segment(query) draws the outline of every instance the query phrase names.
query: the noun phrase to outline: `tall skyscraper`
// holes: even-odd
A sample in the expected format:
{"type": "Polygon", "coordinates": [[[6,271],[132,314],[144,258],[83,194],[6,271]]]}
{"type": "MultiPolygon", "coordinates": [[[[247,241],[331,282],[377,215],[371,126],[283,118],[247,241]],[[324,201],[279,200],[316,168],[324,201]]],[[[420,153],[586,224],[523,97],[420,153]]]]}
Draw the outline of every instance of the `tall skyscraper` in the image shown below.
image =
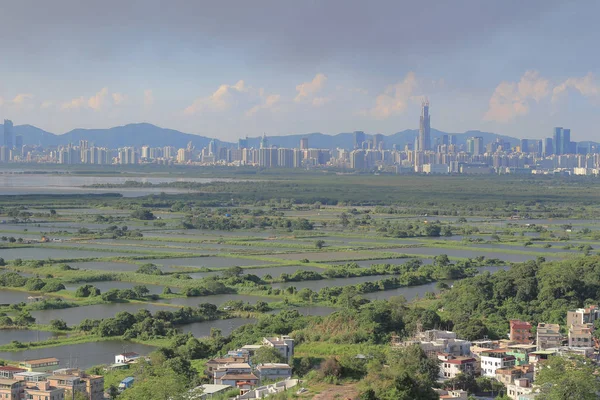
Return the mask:
{"type": "Polygon", "coordinates": [[[4,119],[4,139],[3,143],[9,150],[13,148],[13,124],[11,120],[4,119]]]}
{"type": "Polygon", "coordinates": [[[570,134],[570,129],[566,129],[561,127],[555,127],[553,133],[554,154],[560,155],[572,153],[573,147],[571,143],[570,134]]]}
{"type": "Polygon", "coordinates": [[[373,148],[376,149],[380,149],[381,146],[383,149],[384,140],[384,135],[380,134],[375,134],[373,137],[373,148]]]}
{"type": "Polygon", "coordinates": [[[544,156],[548,156],[554,154],[554,151],[553,138],[545,138],[542,143],[542,153],[544,156]]]}
{"type": "Polygon", "coordinates": [[[238,149],[241,149],[248,148],[248,138],[247,135],[245,139],[241,138],[239,139],[238,144],[238,149]]]}
{"type": "Polygon", "coordinates": [[[529,151],[529,140],[527,139],[521,139],[520,142],[521,153],[528,153],[529,151]]]}
{"type": "Polygon", "coordinates": [[[265,133],[261,139],[260,143],[260,147],[261,149],[265,149],[268,148],[268,140],[265,133]]]}
{"type": "Polygon", "coordinates": [[[420,120],[419,136],[419,140],[418,151],[426,151],[431,150],[430,125],[429,103],[426,99],[422,104],[422,108],[420,120]]]}
{"type": "Polygon", "coordinates": [[[355,131],[354,134],[354,148],[357,149],[361,149],[365,140],[365,133],[361,131],[355,131]]]}
{"type": "Polygon", "coordinates": [[[308,137],[304,137],[300,139],[300,149],[305,150],[307,150],[309,147],[309,141],[308,137]]]}
{"type": "Polygon", "coordinates": [[[571,134],[570,129],[563,129],[562,132],[562,141],[563,139],[562,146],[562,153],[560,154],[567,154],[574,153],[571,145],[570,132],[571,134]]]}

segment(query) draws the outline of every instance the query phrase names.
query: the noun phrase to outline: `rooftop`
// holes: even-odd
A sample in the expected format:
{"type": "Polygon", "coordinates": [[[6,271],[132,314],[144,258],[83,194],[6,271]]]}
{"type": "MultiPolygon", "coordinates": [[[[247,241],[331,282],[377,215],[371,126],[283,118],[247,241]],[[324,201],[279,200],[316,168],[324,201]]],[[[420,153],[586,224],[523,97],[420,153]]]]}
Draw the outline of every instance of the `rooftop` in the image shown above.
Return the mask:
{"type": "Polygon", "coordinates": [[[58,363],[59,361],[59,359],[55,358],[44,358],[40,359],[34,359],[21,361],[21,363],[26,364],[32,365],[37,364],[54,363],[58,363]]]}
{"type": "Polygon", "coordinates": [[[284,363],[266,363],[258,366],[257,369],[283,369],[283,368],[287,369],[291,369],[291,368],[288,364],[284,363]]]}
{"type": "Polygon", "coordinates": [[[226,374],[219,378],[221,380],[237,380],[235,381],[242,380],[258,380],[258,377],[251,373],[249,374],[226,374]]]}
{"type": "Polygon", "coordinates": [[[27,371],[25,369],[12,366],[0,366],[0,371],[15,372],[23,372],[27,371]]]}
{"type": "Polygon", "coordinates": [[[232,389],[230,385],[209,384],[205,384],[200,386],[202,390],[202,394],[214,394],[224,390],[232,389]]]}

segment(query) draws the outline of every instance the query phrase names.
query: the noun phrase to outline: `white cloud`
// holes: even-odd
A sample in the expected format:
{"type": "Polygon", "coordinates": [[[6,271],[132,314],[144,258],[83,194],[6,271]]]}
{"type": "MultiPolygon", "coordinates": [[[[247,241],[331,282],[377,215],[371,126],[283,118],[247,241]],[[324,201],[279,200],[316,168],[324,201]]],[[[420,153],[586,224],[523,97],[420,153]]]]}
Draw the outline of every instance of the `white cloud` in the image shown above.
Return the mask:
{"type": "Polygon", "coordinates": [[[312,81],[302,83],[296,86],[296,89],[298,93],[294,100],[294,101],[299,102],[310,100],[311,97],[320,92],[323,88],[328,78],[322,73],[318,73],[313,79],[312,81]]]}
{"type": "Polygon", "coordinates": [[[124,94],[120,93],[112,93],[112,96],[113,102],[115,105],[119,105],[123,104],[126,100],[127,98],[124,94]]]}
{"type": "Polygon", "coordinates": [[[85,98],[82,95],[81,97],[72,99],[71,101],[67,102],[61,104],[61,109],[63,110],[78,109],[84,106],[86,102],[85,98]]]}
{"type": "Polygon", "coordinates": [[[93,96],[89,98],[88,102],[88,106],[94,110],[97,111],[102,107],[108,94],[108,88],[105,87],[93,96]]]}
{"type": "MultiPolygon", "coordinates": [[[[281,100],[281,96],[278,94],[273,94],[265,97],[263,103],[254,106],[246,112],[246,116],[251,116],[255,114],[259,111],[268,109],[272,110],[281,100]]],[[[264,97],[264,91],[262,88],[259,92],[264,97]]]]}
{"type": "Polygon", "coordinates": [[[41,108],[43,109],[47,109],[53,106],[55,104],[51,101],[44,101],[43,103],[42,101],[41,108]]]}
{"type": "Polygon", "coordinates": [[[570,77],[559,85],[553,88],[552,102],[556,102],[570,89],[575,89],[582,95],[588,97],[600,96],[600,85],[596,83],[594,75],[590,71],[586,76],[578,78],[579,77],[570,77]]]}
{"type": "Polygon", "coordinates": [[[154,104],[154,100],[153,91],[149,89],[148,89],[144,91],[144,105],[148,107],[153,105],[154,104]]]}
{"type": "Polygon", "coordinates": [[[380,119],[384,119],[403,112],[406,108],[409,101],[415,97],[414,93],[418,86],[418,82],[414,72],[408,72],[403,81],[388,86],[383,93],[377,96],[375,106],[368,110],[362,112],[363,115],[369,115],[380,119]]]}
{"type": "Polygon", "coordinates": [[[547,79],[540,77],[539,72],[530,70],[523,75],[518,83],[514,82],[503,82],[498,85],[489,101],[489,106],[488,110],[484,116],[484,120],[500,122],[509,122],[518,116],[529,114],[529,105],[531,100],[538,102],[549,95],[549,82],[547,79]]]}
{"type": "Polygon", "coordinates": [[[223,111],[231,107],[237,100],[240,94],[248,92],[249,88],[245,84],[244,80],[240,80],[234,85],[222,84],[211,96],[198,98],[189,106],[183,112],[188,115],[192,115],[200,112],[209,111],[216,112],[223,111]]]}
{"type": "Polygon", "coordinates": [[[15,96],[15,97],[12,101],[12,103],[18,106],[25,104],[26,102],[35,97],[31,94],[19,94],[15,96]]]}

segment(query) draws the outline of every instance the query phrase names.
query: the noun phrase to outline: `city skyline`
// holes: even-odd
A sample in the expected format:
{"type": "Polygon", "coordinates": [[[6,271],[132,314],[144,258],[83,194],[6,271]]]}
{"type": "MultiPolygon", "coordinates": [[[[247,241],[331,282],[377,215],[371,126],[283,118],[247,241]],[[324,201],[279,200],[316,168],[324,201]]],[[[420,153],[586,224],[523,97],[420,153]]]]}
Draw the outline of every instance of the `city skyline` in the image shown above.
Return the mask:
{"type": "Polygon", "coordinates": [[[592,19],[600,7],[596,2],[579,1],[581,7],[556,1],[504,2],[480,7],[472,0],[423,8],[411,3],[380,1],[368,5],[358,2],[349,8],[337,1],[288,5],[272,2],[217,4],[178,0],[166,11],[154,0],[137,7],[109,1],[90,7],[79,7],[70,0],[60,0],[50,5],[31,5],[27,0],[3,6],[6,29],[20,34],[2,36],[0,43],[12,62],[0,65],[0,117],[25,122],[59,134],[77,128],[104,128],[143,121],[229,142],[247,136],[282,135],[312,132],[334,133],[358,130],[388,135],[415,126],[414,118],[425,95],[435,106],[435,128],[450,132],[478,130],[516,137],[542,139],[556,126],[570,126],[576,141],[595,140],[600,122],[597,54],[590,51],[598,36],[592,19]],[[556,31],[557,23],[570,29],[556,31]],[[429,22],[426,31],[421,28],[425,19],[429,22]],[[305,29],[308,20],[312,29],[305,29]]]}

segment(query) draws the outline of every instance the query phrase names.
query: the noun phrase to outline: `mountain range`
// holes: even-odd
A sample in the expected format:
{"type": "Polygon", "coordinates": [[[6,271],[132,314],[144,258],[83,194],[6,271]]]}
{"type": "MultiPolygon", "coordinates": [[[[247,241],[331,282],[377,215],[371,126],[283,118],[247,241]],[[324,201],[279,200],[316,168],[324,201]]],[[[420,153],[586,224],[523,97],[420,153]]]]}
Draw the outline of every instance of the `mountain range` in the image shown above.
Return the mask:
{"type": "MultiPolygon", "coordinates": [[[[14,126],[14,135],[23,135],[23,143],[48,147],[71,144],[78,144],[80,140],[86,140],[91,144],[102,147],[115,148],[130,146],[139,147],[145,145],[152,147],[174,146],[178,148],[185,147],[190,141],[197,148],[207,147],[212,138],[159,127],[148,123],[137,123],[105,129],[76,129],[59,135],[48,132],[31,125],[22,125],[14,126]]],[[[349,132],[331,135],[314,133],[280,136],[268,136],[268,143],[275,146],[289,148],[299,147],[300,138],[308,138],[310,148],[324,148],[328,149],[339,148],[352,149],[354,144],[354,134],[349,132]]],[[[432,143],[446,134],[455,134],[457,144],[465,144],[468,137],[481,136],[486,143],[499,139],[510,142],[512,146],[518,145],[519,139],[494,133],[477,131],[469,131],[461,133],[450,133],[431,129],[431,139],[432,143]]],[[[408,129],[384,137],[384,142],[387,148],[396,145],[403,147],[407,143],[412,143],[418,134],[418,129],[408,129]]],[[[260,137],[248,138],[248,146],[257,148],[260,144],[260,137]]],[[[230,143],[216,140],[222,145],[229,146],[237,146],[237,143],[230,143]]],[[[1,132],[4,126],[0,125],[1,132]]],[[[373,135],[366,134],[367,138],[373,135]]]]}

